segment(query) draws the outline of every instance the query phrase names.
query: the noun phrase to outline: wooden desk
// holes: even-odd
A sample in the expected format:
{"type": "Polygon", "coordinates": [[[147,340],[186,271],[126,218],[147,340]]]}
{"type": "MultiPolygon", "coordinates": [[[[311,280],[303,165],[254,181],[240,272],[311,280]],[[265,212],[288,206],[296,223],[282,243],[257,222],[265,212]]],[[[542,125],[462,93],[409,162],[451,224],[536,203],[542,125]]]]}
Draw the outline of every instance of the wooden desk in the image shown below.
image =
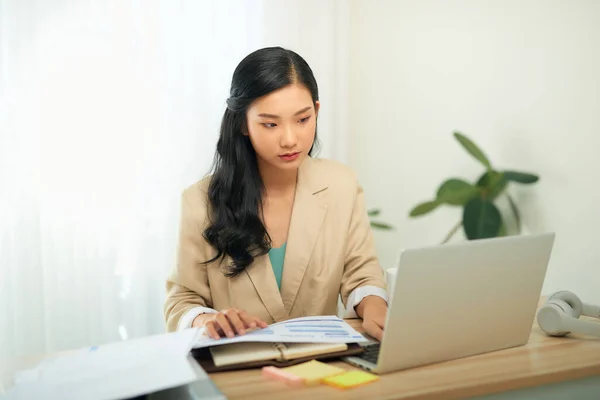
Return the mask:
{"type": "MultiPolygon", "coordinates": [[[[486,399],[500,400],[525,398],[538,400],[543,398],[580,400],[585,399],[600,399],[600,339],[585,337],[550,338],[545,336],[535,324],[527,345],[519,347],[382,375],[380,381],[361,387],[344,391],[324,385],[313,387],[292,388],[283,383],[262,378],[260,369],[210,374],[211,378],[229,399],[283,399],[287,400],[300,399],[318,400],[325,399],[452,399],[481,396],[486,399]],[[552,393],[550,397],[536,393],[522,393],[529,387],[546,388],[544,393],[552,393]],[[598,393],[585,396],[574,396],[572,391],[582,387],[588,393],[598,393]],[[572,382],[573,386],[566,387],[559,382],[572,382]],[[498,397],[491,394],[501,392],[507,395],[498,397]]],[[[0,367],[0,378],[8,378],[10,371],[30,367],[40,361],[40,357],[28,357],[0,367]]],[[[352,326],[361,331],[360,320],[347,320],[352,326]]],[[[349,369],[356,369],[350,365],[339,361],[332,364],[349,369]]]]}
{"type": "MultiPolygon", "coordinates": [[[[272,398],[299,399],[453,399],[480,396],[541,385],[545,385],[588,377],[597,376],[597,398],[600,399],[600,339],[587,337],[549,338],[534,324],[528,344],[524,346],[382,375],[380,381],[349,390],[344,391],[324,385],[313,387],[291,388],[283,383],[266,379],[261,376],[260,370],[252,370],[218,373],[210,375],[221,391],[230,399],[262,400],[272,398]]],[[[360,320],[347,320],[356,330],[362,330],[360,320]]],[[[351,370],[357,368],[342,362],[331,363],[351,370]]]]}

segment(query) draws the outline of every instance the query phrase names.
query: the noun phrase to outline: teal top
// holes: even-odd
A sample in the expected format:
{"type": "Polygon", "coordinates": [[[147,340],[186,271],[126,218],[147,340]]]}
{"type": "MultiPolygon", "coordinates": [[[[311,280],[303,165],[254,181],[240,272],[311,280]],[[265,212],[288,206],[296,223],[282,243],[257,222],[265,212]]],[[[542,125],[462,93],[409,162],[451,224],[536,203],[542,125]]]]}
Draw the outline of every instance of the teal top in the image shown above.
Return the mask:
{"type": "Polygon", "coordinates": [[[279,289],[281,290],[281,283],[283,268],[285,254],[286,248],[287,243],[284,243],[281,247],[277,248],[273,248],[268,252],[270,260],[277,283],[279,289]]]}

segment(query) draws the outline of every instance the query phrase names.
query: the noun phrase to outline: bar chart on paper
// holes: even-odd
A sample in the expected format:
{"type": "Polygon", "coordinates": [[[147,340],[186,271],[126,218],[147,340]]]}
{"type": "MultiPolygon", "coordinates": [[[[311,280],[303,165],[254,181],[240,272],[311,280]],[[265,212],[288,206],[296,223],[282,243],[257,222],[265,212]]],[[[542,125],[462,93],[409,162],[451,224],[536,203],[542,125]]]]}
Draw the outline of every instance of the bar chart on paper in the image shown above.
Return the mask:
{"type": "Polygon", "coordinates": [[[208,336],[204,335],[199,338],[193,348],[200,348],[233,343],[246,342],[271,342],[294,343],[358,343],[368,341],[365,337],[355,330],[342,319],[335,316],[316,316],[314,317],[305,317],[292,319],[269,325],[267,328],[255,330],[244,335],[231,338],[213,339],[208,336]]]}

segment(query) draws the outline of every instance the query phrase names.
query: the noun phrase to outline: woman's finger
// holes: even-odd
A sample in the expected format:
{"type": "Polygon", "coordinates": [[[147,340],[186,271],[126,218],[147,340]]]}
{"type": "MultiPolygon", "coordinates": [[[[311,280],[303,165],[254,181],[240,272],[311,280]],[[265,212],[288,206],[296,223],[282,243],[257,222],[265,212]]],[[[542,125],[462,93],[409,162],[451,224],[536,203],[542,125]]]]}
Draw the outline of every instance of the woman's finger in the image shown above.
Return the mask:
{"type": "Polygon", "coordinates": [[[255,328],[258,326],[256,320],[255,322],[255,318],[250,316],[249,314],[244,311],[239,311],[238,315],[244,324],[246,328],[251,329],[255,328]]]}
{"type": "Polygon", "coordinates": [[[205,325],[206,332],[210,335],[209,336],[215,339],[219,339],[220,337],[220,335],[216,329],[214,321],[207,321],[205,325]]]}
{"type": "Polygon", "coordinates": [[[254,321],[259,328],[265,328],[269,325],[261,319],[257,317],[253,317],[254,319],[254,321]]]}
{"type": "Polygon", "coordinates": [[[260,319],[258,319],[258,323],[260,328],[267,328],[268,326],[268,324],[262,320],[260,319]]]}
{"type": "Polygon", "coordinates": [[[242,310],[237,310],[240,318],[244,323],[246,327],[250,329],[258,327],[261,328],[265,328],[268,326],[266,322],[257,317],[253,316],[242,310]]]}
{"type": "Polygon", "coordinates": [[[363,326],[366,332],[380,342],[381,342],[383,334],[383,330],[373,321],[369,320],[363,322],[363,326]]]}
{"type": "Polygon", "coordinates": [[[228,320],[230,324],[233,328],[238,334],[243,335],[246,333],[244,327],[244,323],[240,317],[238,313],[238,310],[234,309],[228,309],[224,311],[224,313],[228,320]]]}
{"type": "Polygon", "coordinates": [[[231,337],[230,338],[234,336],[234,332],[231,325],[230,324],[227,317],[223,313],[219,313],[215,315],[215,320],[214,320],[227,336],[227,337],[231,337]]]}

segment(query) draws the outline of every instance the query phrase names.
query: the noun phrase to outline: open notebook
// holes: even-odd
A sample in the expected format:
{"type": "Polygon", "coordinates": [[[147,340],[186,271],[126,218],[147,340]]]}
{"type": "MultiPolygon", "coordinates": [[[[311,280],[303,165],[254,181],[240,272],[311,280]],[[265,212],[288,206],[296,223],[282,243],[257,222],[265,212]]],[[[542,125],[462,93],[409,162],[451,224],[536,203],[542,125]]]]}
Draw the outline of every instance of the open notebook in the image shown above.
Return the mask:
{"type": "Polygon", "coordinates": [[[369,341],[365,337],[355,330],[343,320],[335,316],[311,316],[291,319],[272,324],[266,328],[253,330],[244,335],[227,338],[214,339],[206,335],[201,335],[194,346],[193,354],[196,359],[207,372],[214,372],[264,366],[285,367],[313,359],[324,360],[359,354],[364,350],[358,343],[369,341]]]}
{"type": "Polygon", "coordinates": [[[348,345],[344,343],[240,343],[226,345],[210,348],[210,350],[215,366],[219,367],[237,364],[267,360],[288,361],[300,358],[314,356],[321,354],[345,351],[348,349],[348,345]]]}
{"type": "Polygon", "coordinates": [[[205,371],[209,373],[261,367],[265,366],[286,367],[315,359],[319,360],[338,359],[342,357],[360,354],[364,351],[363,347],[356,343],[276,343],[254,342],[242,342],[206,348],[193,349],[192,354],[205,371]]]}

